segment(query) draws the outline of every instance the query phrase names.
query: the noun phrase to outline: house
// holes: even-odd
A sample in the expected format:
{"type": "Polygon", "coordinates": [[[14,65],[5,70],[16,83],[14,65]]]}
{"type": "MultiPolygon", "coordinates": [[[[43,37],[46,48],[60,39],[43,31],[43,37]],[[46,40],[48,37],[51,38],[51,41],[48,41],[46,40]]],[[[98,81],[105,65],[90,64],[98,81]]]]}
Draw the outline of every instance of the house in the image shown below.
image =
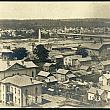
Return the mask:
{"type": "Polygon", "coordinates": [[[81,67],[80,65],[80,70],[84,70],[88,72],[91,71],[91,67],[90,66],[86,66],[82,65],[81,67]]]}
{"type": "Polygon", "coordinates": [[[65,57],[63,62],[64,62],[65,67],[69,66],[67,67],[73,67],[75,69],[79,69],[79,65],[80,65],[78,61],[77,62],[78,58],[82,58],[82,56],[80,55],[75,55],[73,56],[69,56],[65,57]]]}
{"type": "Polygon", "coordinates": [[[10,76],[2,80],[1,80],[0,84],[1,82],[1,99],[2,103],[7,104],[13,104],[11,105],[21,107],[28,106],[34,103],[34,104],[37,103],[42,103],[42,96],[41,98],[42,92],[41,93],[42,89],[42,82],[32,79],[30,76],[24,75],[13,75],[15,76],[10,76]]]}
{"type": "Polygon", "coordinates": [[[15,74],[24,74],[34,77],[36,77],[36,73],[37,75],[36,71],[38,67],[39,66],[37,66],[31,61],[26,61],[28,62],[21,60],[16,60],[12,61],[6,60],[8,61],[0,60],[0,80],[4,79],[5,77],[12,76],[15,74]]]}
{"type": "Polygon", "coordinates": [[[74,75],[73,74],[70,70],[60,69],[58,69],[56,73],[56,77],[58,81],[66,81],[70,79],[68,78],[74,78],[76,76],[74,75]]]}
{"type": "Polygon", "coordinates": [[[40,71],[37,76],[37,80],[44,82],[45,82],[45,83],[47,86],[57,83],[57,80],[54,75],[53,76],[50,72],[40,71]]]}
{"type": "Polygon", "coordinates": [[[81,66],[82,65],[87,66],[91,66],[92,64],[92,58],[88,56],[89,57],[79,58],[78,59],[78,60],[81,66]]]}
{"type": "Polygon", "coordinates": [[[110,55],[110,42],[105,42],[103,43],[93,43],[95,44],[91,43],[86,43],[82,45],[83,47],[84,48],[88,50],[90,56],[91,55],[95,56],[94,55],[96,56],[105,57],[109,57],[110,55]]]}
{"type": "Polygon", "coordinates": [[[92,87],[87,91],[87,97],[88,101],[94,101],[92,100],[99,101],[106,100],[107,96],[106,92],[103,90],[98,88],[92,87]]]}
{"type": "Polygon", "coordinates": [[[110,100],[110,85],[105,85],[100,87],[101,89],[106,91],[107,95],[107,100],[110,100]]]}
{"type": "Polygon", "coordinates": [[[110,85],[110,74],[103,74],[103,75],[99,77],[99,84],[103,86],[108,85],[110,85]]]}
{"type": "Polygon", "coordinates": [[[57,65],[58,67],[57,68],[61,67],[63,64],[63,55],[58,55],[53,57],[54,61],[57,65]]]}
{"type": "Polygon", "coordinates": [[[49,72],[55,72],[56,67],[56,63],[45,63],[43,66],[43,70],[49,72]]]}
{"type": "Polygon", "coordinates": [[[76,77],[76,80],[82,79],[81,80],[86,76],[87,76],[88,73],[84,70],[76,70],[78,71],[73,71],[73,73],[76,77]]]}
{"type": "Polygon", "coordinates": [[[5,49],[1,49],[0,53],[0,57],[4,60],[6,60],[8,58],[12,58],[13,51],[9,50],[11,49],[3,48],[5,49]]]}
{"type": "Polygon", "coordinates": [[[110,60],[105,60],[107,61],[101,61],[100,66],[100,68],[101,66],[103,70],[108,71],[110,70],[110,60]]]}
{"type": "Polygon", "coordinates": [[[57,78],[56,80],[55,76],[50,76],[46,78],[45,77],[44,81],[47,85],[47,87],[51,86],[50,87],[53,85],[57,84],[57,78]]]}

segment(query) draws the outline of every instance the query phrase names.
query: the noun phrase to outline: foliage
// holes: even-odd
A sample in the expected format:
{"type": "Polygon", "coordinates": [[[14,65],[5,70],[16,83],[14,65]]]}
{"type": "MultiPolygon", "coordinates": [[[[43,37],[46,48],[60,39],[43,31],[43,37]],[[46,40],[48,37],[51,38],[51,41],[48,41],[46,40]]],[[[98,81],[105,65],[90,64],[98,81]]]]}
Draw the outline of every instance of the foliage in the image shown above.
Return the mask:
{"type": "Polygon", "coordinates": [[[20,60],[24,58],[25,57],[27,57],[27,50],[24,48],[17,48],[13,50],[13,57],[16,58],[18,59],[16,60],[20,60]]]}
{"type": "Polygon", "coordinates": [[[81,48],[76,51],[76,55],[82,55],[82,57],[87,57],[88,55],[88,51],[85,49],[83,48],[81,48]]]}
{"type": "Polygon", "coordinates": [[[35,55],[36,53],[37,58],[38,56],[39,61],[43,62],[47,61],[49,54],[49,52],[43,45],[39,44],[41,45],[37,45],[33,52],[35,55]]]}

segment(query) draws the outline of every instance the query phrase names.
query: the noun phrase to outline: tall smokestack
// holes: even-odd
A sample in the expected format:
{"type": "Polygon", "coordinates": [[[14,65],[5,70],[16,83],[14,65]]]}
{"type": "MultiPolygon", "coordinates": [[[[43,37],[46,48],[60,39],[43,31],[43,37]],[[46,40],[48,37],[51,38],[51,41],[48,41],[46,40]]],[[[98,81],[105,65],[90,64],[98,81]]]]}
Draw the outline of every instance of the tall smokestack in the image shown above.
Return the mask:
{"type": "Polygon", "coordinates": [[[41,41],[41,30],[39,28],[39,39],[38,37],[39,40],[39,44],[41,41]]]}

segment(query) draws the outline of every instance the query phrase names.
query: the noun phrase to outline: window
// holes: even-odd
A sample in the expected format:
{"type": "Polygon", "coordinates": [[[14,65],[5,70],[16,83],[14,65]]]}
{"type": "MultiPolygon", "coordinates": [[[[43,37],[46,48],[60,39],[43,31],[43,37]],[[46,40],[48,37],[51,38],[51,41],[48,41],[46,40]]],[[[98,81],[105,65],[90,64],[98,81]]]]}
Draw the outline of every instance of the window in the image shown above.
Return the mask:
{"type": "Polygon", "coordinates": [[[6,86],[6,91],[9,92],[9,86],[6,86]]]}
{"type": "Polygon", "coordinates": [[[4,85],[3,87],[3,93],[4,91],[4,85]]]}
{"type": "Polygon", "coordinates": [[[18,90],[18,94],[20,95],[20,90],[18,90]]]}
{"type": "Polygon", "coordinates": [[[32,77],[34,77],[34,71],[32,71],[32,77]]]}
{"type": "Polygon", "coordinates": [[[16,102],[16,95],[15,97],[15,104],[16,102]]]}
{"type": "Polygon", "coordinates": [[[4,93],[3,95],[3,100],[4,98],[4,93]]]}
{"type": "Polygon", "coordinates": [[[26,98],[26,106],[28,103],[28,98],[26,98]]]}
{"type": "Polygon", "coordinates": [[[35,98],[35,99],[37,103],[37,95],[35,98]]]}
{"type": "Polygon", "coordinates": [[[20,105],[20,97],[18,100],[18,101],[20,105]]]}
{"type": "Polygon", "coordinates": [[[16,93],[16,87],[15,89],[15,95],[16,93]]]}
{"type": "Polygon", "coordinates": [[[13,87],[11,87],[11,91],[13,92],[13,87]]]}
{"type": "Polygon", "coordinates": [[[37,94],[38,90],[37,86],[35,89],[35,93],[37,94]]]}
{"type": "Polygon", "coordinates": [[[25,93],[26,96],[28,94],[28,90],[26,88],[25,93]]]}

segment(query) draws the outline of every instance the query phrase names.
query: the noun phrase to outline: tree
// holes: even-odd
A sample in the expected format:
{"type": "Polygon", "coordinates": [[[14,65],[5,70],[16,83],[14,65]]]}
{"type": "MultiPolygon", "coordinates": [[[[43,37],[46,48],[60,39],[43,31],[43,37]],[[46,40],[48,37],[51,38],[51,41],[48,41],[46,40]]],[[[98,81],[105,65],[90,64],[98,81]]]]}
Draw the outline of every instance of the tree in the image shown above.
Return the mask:
{"type": "Polygon", "coordinates": [[[24,58],[25,57],[27,57],[27,53],[28,54],[26,49],[24,48],[17,48],[13,50],[13,57],[16,58],[18,59],[16,60],[20,60],[24,58]]]}
{"type": "Polygon", "coordinates": [[[88,51],[85,49],[83,48],[81,48],[76,51],[76,55],[82,55],[82,57],[87,57],[88,55],[88,51]]]}
{"type": "Polygon", "coordinates": [[[39,61],[43,62],[47,61],[49,54],[49,52],[43,45],[39,44],[41,45],[37,45],[33,52],[35,55],[36,53],[37,58],[38,56],[39,61]]]}

